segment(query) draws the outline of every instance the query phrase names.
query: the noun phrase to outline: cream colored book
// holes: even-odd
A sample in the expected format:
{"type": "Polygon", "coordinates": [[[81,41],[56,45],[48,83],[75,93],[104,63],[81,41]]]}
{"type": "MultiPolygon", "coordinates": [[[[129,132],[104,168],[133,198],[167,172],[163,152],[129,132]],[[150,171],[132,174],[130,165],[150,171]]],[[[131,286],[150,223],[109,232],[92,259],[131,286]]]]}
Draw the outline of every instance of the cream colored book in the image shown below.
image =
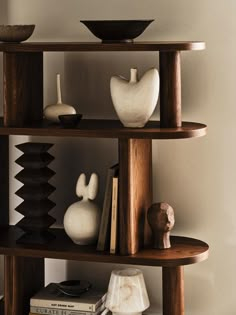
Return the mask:
{"type": "Polygon", "coordinates": [[[54,283],[50,283],[49,285],[43,288],[30,299],[30,307],[36,307],[41,308],[39,307],[59,309],[74,311],[96,312],[97,310],[102,304],[105,301],[106,293],[102,292],[98,292],[92,289],[84,293],[78,297],[73,297],[62,294],[54,283]]]}
{"type": "Polygon", "coordinates": [[[111,219],[111,228],[110,247],[110,252],[111,254],[115,254],[116,253],[117,241],[117,225],[118,217],[117,219],[118,213],[118,177],[113,177],[112,184],[112,200],[111,219]]]}

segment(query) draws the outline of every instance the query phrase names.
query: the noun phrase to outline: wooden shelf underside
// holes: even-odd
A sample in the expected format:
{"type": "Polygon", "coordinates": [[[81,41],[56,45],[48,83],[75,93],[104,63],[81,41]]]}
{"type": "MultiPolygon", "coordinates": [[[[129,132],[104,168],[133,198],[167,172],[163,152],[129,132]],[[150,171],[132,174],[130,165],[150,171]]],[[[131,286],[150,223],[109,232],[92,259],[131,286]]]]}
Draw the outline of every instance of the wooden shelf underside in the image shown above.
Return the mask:
{"type": "Polygon", "coordinates": [[[182,127],[174,128],[160,128],[160,121],[149,121],[144,128],[124,128],[119,120],[83,119],[76,128],[70,129],[66,129],[56,124],[51,124],[45,121],[30,126],[20,127],[4,127],[2,119],[0,121],[0,135],[21,135],[44,136],[82,137],[103,138],[126,138],[149,139],[181,139],[205,136],[207,127],[203,124],[191,122],[183,122],[182,127]]]}
{"type": "Polygon", "coordinates": [[[29,245],[17,244],[16,240],[22,235],[22,231],[18,228],[13,226],[8,227],[1,227],[0,232],[0,254],[7,255],[21,256],[30,257],[62,259],[84,261],[138,265],[172,267],[197,263],[205,260],[208,256],[208,252],[209,248],[207,244],[199,240],[190,238],[173,236],[171,239],[172,247],[166,250],[144,249],[136,254],[127,256],[113,255],[106,252],[102,252],[96,251],[95,246],[79,246],[74,244],[65,233],[63,229],[50,229],[55,236],[55,239],[45,245],[29,245]]]}
{"type": "Polygon", "coordinates": [[[99,42],[36,42],[14,43],[0,43],[0,51],[7,52],[26,52],[59,51],[63,52],[68,51],[97,51],[95,52],[104,51],[184,51],[201,50],[205,49],[205,43],[200,41],[152,41],[148,42],[121,43],[104,44],[99,42]]]}

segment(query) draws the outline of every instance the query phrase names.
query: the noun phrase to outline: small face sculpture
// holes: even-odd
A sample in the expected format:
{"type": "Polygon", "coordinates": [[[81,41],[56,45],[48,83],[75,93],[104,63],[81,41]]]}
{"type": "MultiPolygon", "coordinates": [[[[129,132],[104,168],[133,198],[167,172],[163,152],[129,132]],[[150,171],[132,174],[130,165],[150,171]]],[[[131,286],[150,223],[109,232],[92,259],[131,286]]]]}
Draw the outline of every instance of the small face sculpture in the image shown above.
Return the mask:
{"type": "Polygon", "coordinates": [[[148,220],[151,227],[159,232],[164,232],[162,233],[169,232],[173,227],[175,222],[174,215],[174,211],[172,207],[168,204],[163,202],[161,203],[157,203],[152,205],[149,210],[148,215],[148,220]]]}
{"type": "Polygon", "coordinates": [[[160,209],[157,214],[157,228],[159,231],[166,232],[170,231],[173,227],[175,222],[174,216],[174,212],[172,207],[168,207],[170,208],[164,209],[160,208],[160,209]]]}

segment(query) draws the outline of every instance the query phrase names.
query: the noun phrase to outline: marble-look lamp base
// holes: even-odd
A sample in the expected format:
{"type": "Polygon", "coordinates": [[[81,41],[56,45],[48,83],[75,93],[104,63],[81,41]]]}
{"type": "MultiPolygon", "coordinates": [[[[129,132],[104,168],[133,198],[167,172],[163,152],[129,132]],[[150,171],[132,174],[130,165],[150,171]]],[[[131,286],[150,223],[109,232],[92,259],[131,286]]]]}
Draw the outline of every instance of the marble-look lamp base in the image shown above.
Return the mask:
{"type": "Polygon", "coordinates": [[[108,289],[105,305],[107,309],[111,311],[113,315],[142,315],[142,312],[147,309],[150,305],[142,272],[139,269],[131,268],[120,270],[113,270],[111,276],[108,289]]]}

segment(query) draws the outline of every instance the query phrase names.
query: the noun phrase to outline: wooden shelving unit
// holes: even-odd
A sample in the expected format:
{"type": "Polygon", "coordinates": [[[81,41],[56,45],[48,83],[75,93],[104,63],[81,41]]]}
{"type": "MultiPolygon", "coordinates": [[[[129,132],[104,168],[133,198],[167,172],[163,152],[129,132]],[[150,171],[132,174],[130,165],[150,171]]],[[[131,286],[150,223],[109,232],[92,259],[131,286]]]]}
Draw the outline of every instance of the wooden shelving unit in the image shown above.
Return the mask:
{"type": "Polygon", "coordinates": [[[145,127],[141,129],[139,128],[124,128],[119,120],[106,120],[86,119],[82,120],[76,128],[70,129],[66,129],[60,126],[43,120],[35,123],[33,125],[27,124],[23,127],[5,127],[2,118],[0,118],[0,135],[19,135],[42,136],[74,137],[105,138],[119,138],[158,139],[180,139],[205,136],[207,127],[203,124],[191,122],[183,122],[182,127],[170,128],[160,128],[160,121],[149,121],[145,127]]]}
{"type": "Polygon", "coordinates": [[[44,259],[49,258],[98,262],[141,265],[162,267],[163,273],[163,315],[184,315],[184,289],[183,266],[200,262],[208,258],[208,245],[200,240],[184,237],[172,237],[172,248],[165,250],[154,250],[148,245],[150,240],[150,230],[146,221],[146,212],[152,202],[152,139],[180,139],[204,136],[206,132],[206,126],[200,123],[192,122],[182,122],[181,111],[181,82],[180,55],[181,51],[202,50],[206,45],[202,42],[136,42],[131,44],[71,43],[42,43],[0,44],[0,49],[3,53],[4,75],[4,114],[0,121],[0,171],[1,175],[0,188],[0,254],[5,255],[5,315],[28,315],[30,297],[44,285],[44,259]],[[106,252],[97,252],[94,246],[75,246],[62,230],[52,229],[55,239],[45,245],[23,245],[16,242],[22,233],[17,227],[8,225],[9,202],[9,175],[8,148],[10,135],[52,136],[67,137],[109,138],[118,139],[119,163],[120,167],[119,188],[120,255],[111,255],[106,252]],[[43,118],[43,54],[50,51],[72,51],[83,52],[124,51],[128,52],[141,51],[159,51],[160,75],[160,121],[151,121],[143,128],[124,128],[118,120],[83,119],[76,129],[64,129],[59,126],[47,123],[43,118]]]}
{"type": "Polygon", "coordinates": [[[170,249],[164,250],[160,250],[152,249],[151,246],[144,249],[140,249],[136,254],[124,256],[116,255],[110,255],[109,252],[96,252],[96,246],[78,246],[73,243],[66,234],[63,229],[50,229],[55,238],[55,239],[45,245],[24,245],[16,243],[16,240],[23,234],[21,230],[14,226],[9,226],[1,229],[0,236],[0,250],[3,255],[11,255],[27,257],[63,259],[70,260],[88,261],[110,263],[126,264],[154,266],[173,267],[181,265],[187,265],[203,261],[207,258],[208,245],[202,241],[190,238],[173,236],[171,240],[172,246],[170,249]]]}
{"type": "Polygon", "coordinates": [[[201,50],[205,49],[205,43],[197,41],[172,41],[160,42],[157,41],[153,42],[145,42],[123,43],[117,43],[109,44],[97,42],[29,42],[18,44],[10,43],[4,43],[0,44],[0,51],[9,52],[56,52],[89,51],[132,51],[162,51],[166,52],[175,51],[180,51],[201,50]]]}

